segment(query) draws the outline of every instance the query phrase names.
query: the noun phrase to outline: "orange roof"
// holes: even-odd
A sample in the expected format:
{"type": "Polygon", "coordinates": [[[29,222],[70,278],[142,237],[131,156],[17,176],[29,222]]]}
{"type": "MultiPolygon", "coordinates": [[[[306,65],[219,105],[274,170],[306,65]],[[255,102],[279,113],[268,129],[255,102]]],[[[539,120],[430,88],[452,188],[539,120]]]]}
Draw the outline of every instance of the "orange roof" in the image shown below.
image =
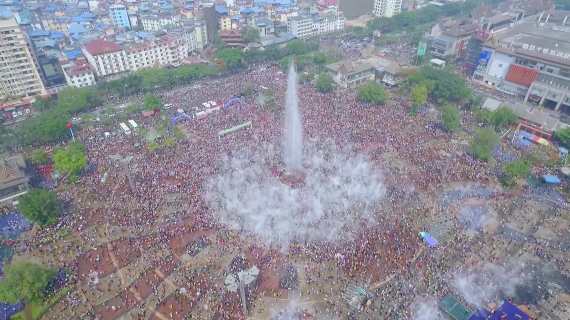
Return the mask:
{"type": "Polygon", "coordinates": [[[523,86],[528,87],[537,79],[538,75],[538,71],[524,66],[515,64],[511,64],[508,72],[506,78],[507,81],[523,86]]]}

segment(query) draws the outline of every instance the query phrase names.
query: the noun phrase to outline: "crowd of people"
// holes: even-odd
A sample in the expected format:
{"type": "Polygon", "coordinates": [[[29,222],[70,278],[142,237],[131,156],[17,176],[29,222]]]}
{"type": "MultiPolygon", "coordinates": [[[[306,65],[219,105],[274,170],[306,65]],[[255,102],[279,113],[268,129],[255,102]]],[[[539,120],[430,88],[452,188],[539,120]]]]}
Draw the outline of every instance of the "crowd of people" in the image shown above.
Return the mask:
{"type": "MultiPolygon", "coordinates": [[[[229,77],[156,92],[164,104],[171,104],[175,107],[151,118],[136,117],[141,127],[148,128],[132,135],[118,134],[107,138],[104,134],[110,128],[99,127],[87,128],[78,133],[78,138],[85,144],[92,171],[81,177],[78,186],[60,192],[60,197],[71,205],[66,224],[76,233],[94,243],[92,234],[85,232],[94,225],[107,225],[105,237],[117,239],[109,230],[115,227],[129,231],[130,241],[123,243],[123,256],[113,257],[116,247],[102,244],[94,250],[101,253],[89,255],[88,267],[104,276],[136,261],[165,272],[175,272],[171,259],[140,260],[144,253],[156,245],[180,259],[182,252],[174,252],[173,241],[182,234],[208,230],[217,241],[208,244],[214,248],[206,253],[219,256],[229,252],[247,252],[254,235],[227,236],[228,227],[220,224],[203,199],[204,187],[207,178],[217,173],[219,161],[226,155],[268,144],[279,146],[282,129],[282,108],[288,76],[275,65],[262,65],[229,77]],[[151,139],[159,144],[175,129],[170,127],[153,137],[149,131],[170,118],[179,108],[190,114],[200,111],[204,102],[214,100],[220,105],[235,95],[241,96],[239,103],[211,114],[206,118],[181,121],[176,126],[186,135],[174,145],[151,150],[147,147],[151,139]],[[217,132],[251,120],[254,126],[219,139],[217,132]],[[260,95],[275,95],[275,106],[262,105],[260,95]]],[[[486,167],[470,158],[428,115],[413,117],[409,115],[404,99],[393,95],[385,106],[368,105],[359,101],[354,90],[338,90],[329,94],[318,93],[311,85],[300,86],[299,99],[306,139],[328,141],[369,157],[379,169],[383,171],[389,191],[386,200],[377,209],[382,225],[364,229],[353,243],[303,244],[298,256],[308,257],[307,264],[317,265],[323,262],[333,262],[342,272],[332,285],[340,286],[344,278],[380,283],[390,275],[396,274],[395,279],[417,277],[412,271],[417,269],[416,260],[426,259],[417,235],[418,227],[414,217],[402,218],[407,212],[426,217],[428,209],[422,203],[409,207],[408,198],[415,192],[433,193],[436,188],[448,183],[465,181],[486,182],[488,175],[486,167]]],[[[375,292],[379,305],[390,306],[390,310],[382,310],[388,315],[408,317],[410,300],[423,287],[404,288],[395,280],[375,292]]],[[[108,318],[144,305],[144,296],[135,294],[120,308],[115,306],[108,318]]],[[[225,295],[224,284],[212,274],[205,292],[200,292],[201,297],[225,295]]],[[[274,269],[277,259],[255,259],[263,272],[274,269]]],[[[346,318],[351,307],[339,303],[327,310],[345,314],[337,314],[337,318],[346,318]]],[[[440,281],[426,284],[422,289],[443,294],[447,291],[440,281]]],[[[240,303],[233,299],[220,299],[220,303],[209,310],[227,316],[225,302],[240,303]]],[[[86,254],[81,254],[67,265],[73,269],[85,264],[86,254]]],[[[331,283],[314,275],[306,275],[307,282],[331,283]]],[[[163,279],[156,278],[150,285],[149,297],[163,279]]],[[[432,261],[430,268],[447,268],[447,264],[432,261]]],[[[269,253],[261,256],[287,255],[267,249],[269,253]]],[[[197,284],[187,283],[180,285],[189,288],[197,284]]],[[[265,293],[252,290],[251,296],[265,293]]],[[[243,317],[237,312],[231,319],[243,317]]],[[[222,273],[228,266],[220,266],[222,273]]],[[[139,291],[136,286],[128,290],[139,291]]],[[[182,319],[184,315],[171,316],[182,319]]]]}

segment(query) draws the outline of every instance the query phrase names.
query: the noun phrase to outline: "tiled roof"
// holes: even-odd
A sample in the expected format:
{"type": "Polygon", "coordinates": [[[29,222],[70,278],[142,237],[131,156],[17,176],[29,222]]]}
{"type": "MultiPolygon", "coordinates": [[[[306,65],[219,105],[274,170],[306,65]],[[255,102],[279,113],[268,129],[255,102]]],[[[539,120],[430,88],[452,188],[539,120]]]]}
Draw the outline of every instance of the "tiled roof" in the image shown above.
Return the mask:
{"type": "Polygon", "coordinates": [[[116,52],[121,50],[121,48],[118,44],[108,41],[101,39],[97,39],[89,42],[85,44],[85,49],[92,55],[97,55],[109,53],[116,52]]]}
{"type": "Polygon", "coordinates": [[[508,72],[506,78],[507,81],[523,86],[528,87],[537,79],[538,75],[538,71],[524,66],[515,64],[511,64],[508,72]]]}

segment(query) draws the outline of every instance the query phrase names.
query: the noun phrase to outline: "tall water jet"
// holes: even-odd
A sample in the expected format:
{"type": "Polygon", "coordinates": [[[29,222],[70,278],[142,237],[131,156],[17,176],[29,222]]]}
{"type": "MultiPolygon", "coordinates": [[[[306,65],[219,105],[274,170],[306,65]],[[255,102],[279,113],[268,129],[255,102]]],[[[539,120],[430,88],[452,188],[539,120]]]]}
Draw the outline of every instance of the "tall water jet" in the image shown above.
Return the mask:
{"type": "Polygon", "coordinates": [[[284,128],[283,151],[283,160],[288,171],[299,171],[302,167],[303,145],[303,131],[300,112],[299,111],[299,102],[297,84],[297,74],[293,61],[290,65],[288,75],[288,81],[286,95],[286,112],[284,128]]]}

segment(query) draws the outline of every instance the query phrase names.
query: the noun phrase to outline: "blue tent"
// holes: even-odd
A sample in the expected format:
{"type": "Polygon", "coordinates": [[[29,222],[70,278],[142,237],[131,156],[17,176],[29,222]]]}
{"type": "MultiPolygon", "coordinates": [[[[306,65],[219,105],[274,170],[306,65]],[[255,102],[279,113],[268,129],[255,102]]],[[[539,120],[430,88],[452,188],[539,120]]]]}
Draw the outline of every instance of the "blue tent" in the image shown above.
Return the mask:
{"type": "Polygon", "coordinates": [[[14,315],[22,310],[23,310],[23,304],[21,303],[15,304],[11,304],[0,302],[0,320],[8,320],[14,315]]]}
{"type": "Polygon", "coordinates": [[[419,231],[419,235],[422,240],[429,246],[427,247],[433,248],[437,246],[438,245],[438,241],[427,232],[422,232],[424,231],[420,232],[419,231]]]}
{"type": "Polygon", "coordinates": [[[557,176],[551,175],[543,175],[543,179],[545,183],[550,184],[556,185],[561,183],[561,181],[557,176]]]}
{"type": "Polygon", "coordinates": [[[529,320],[529,316],[513,304],[505,300],[504,302],[493,314],[490,320],[529,320]]]}

